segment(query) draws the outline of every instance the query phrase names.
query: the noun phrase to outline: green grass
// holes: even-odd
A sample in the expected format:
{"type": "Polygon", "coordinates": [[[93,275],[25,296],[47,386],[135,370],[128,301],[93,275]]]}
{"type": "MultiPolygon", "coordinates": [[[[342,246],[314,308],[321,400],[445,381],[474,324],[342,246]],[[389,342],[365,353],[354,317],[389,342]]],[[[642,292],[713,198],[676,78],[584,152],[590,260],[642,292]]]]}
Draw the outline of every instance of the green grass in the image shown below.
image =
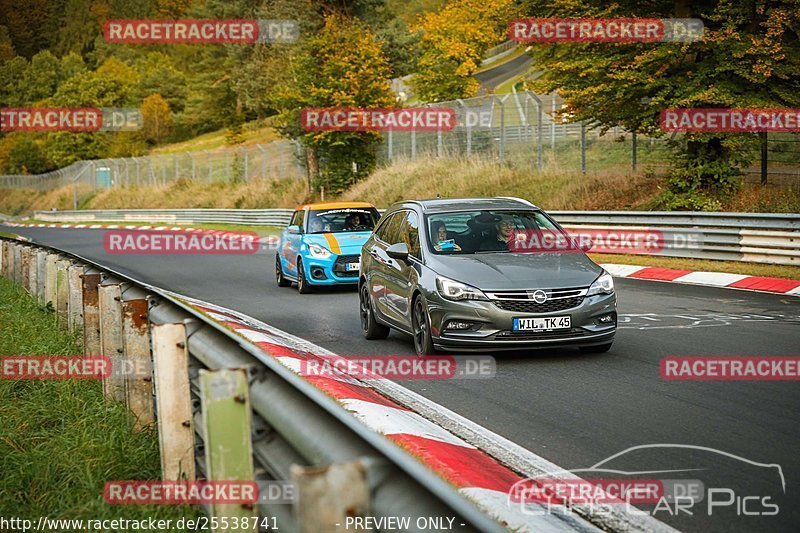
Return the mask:
{"type": "MultiPolygon", "coordinates": [[[[112,519],[123,518],[138,520],[150,517],[178,519],[183,516],[199,516],[199,510],[184,506],[110,506],[103,501],[103,486],[109,480],[158,479],[160,475],[159,445],[155,431],[134,432],[127,409],[123,405],[104,401],[100,382],[87,380],[56,381],[18,380],[0,380],[0,516],[38,520],[39,515],[54,518],[112,519]]],[[[78,338],[59,329],[53,313],[39,305],[22,289],[5,279],[0,280],[0,355],[74,355],[82,353],[78,338]]]]}
{"type": "MultiPolygon", "coordinates": [[[[151,150],[150,154],[164,154],[191,151],[200,151],[230,148],[226,141],[228,133],[227,128],[207,133],[186,141],[164,145],[151,150]]],[[[262,122],[257,121],[245,124],[241,136],[243,141],[236,146],[244,146],[268,143],[279,139],[280,137],[272,127],[262,122]]]]}

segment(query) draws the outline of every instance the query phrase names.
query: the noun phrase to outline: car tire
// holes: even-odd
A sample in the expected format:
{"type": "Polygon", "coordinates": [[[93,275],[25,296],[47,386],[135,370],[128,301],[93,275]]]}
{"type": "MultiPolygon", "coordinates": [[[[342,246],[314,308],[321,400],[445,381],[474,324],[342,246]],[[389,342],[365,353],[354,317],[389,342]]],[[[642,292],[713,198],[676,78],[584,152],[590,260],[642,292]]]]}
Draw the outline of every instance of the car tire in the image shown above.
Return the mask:
{"type": "Polygon", "coordinates": [[[283,273],[279,255],[276,255],[276,266],[275,268],[276,280],[278,287],[289,287],[292,283],[287,279],[286,279],[283,273]]]}
{"type": "Polygon", "coordinates": [[[414,301],[412,309],[412,333],[415,350],[418,356],[432,355],[435,354],[431,333],[431,330],[423,298],[419,295],[414,301]]]}
{"type": "Polygon", "coordinates": [[[599,345],[592,346],[580,347],[579,350],[585,353],[604,353],[609,351],[612,346],[612,343],[608,343],[599,345]]]}
{"type": "Polygon", "coordinates": [[[369,288],[365,282],[359,289],[359,308],[361,327],[363,336],[369,340],[375,340],[384,339],[388,337],[390,331],[389,327],[379,323],[376,320],[369,295],[369,288]]]}
{"type": "Polygon", "coordinates": [[[302,260],[301,258],[298,258],[297,263],[298,275],[297,280],[297,288],[299,293],[304,294],[308,294],[312,292],[312,289],[307,280],[305,276],[302,260]]]}

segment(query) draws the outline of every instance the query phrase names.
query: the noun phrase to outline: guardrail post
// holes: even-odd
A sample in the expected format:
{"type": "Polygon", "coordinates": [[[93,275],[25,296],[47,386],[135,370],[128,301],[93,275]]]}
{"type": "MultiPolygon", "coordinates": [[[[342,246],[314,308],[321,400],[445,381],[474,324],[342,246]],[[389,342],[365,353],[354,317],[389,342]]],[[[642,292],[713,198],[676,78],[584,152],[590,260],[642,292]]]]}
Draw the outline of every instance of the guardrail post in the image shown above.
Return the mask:
{"type": "Polygon", "coordinates": [[[37,274],[38,276],[37,266],[38,248],[32,248],[29,250],[28,269],[28,279],[27,288],[30,295],[36,298],[37,294],[37,274]]]}
{"type": "MultiPolygon", "coordinates": [[[[247,375],[245,369],[222,369],[215,371],[200,370],[199,375],[202,421],[202,430],[205,452],[206,477],[211,480],[254,481],[254,472],[252,442],[251,438],[252,410],[250,402],[247,375]]],[[[213,504],[211,517],[245,518],[255,516],[254,507],[247,508],[239,504],[213,504]]]]}
{"type": "Polygon", "coordinates": [[[43,250],[38,250],[36,254],[36,287],[35,293],[40,304],[46,304],[45,297],[46,264],[46,260],[48,255],[47,251],[43,250]]]}
{"type": "Polygon", "coordinates": [[[292,480],[295,484],[297,497],[294,504],[299,530],[303,533],[336,530],[336,524],[344,524],[347,517],[363,516],[369,511],[369,490],[365,468],[360,462],[336,464],[319,467],[306,467],[298,465],[291,465],[292,480]]]}
{"type": "Polygon", "coordinates": [[[126,403],[134,417],[134,428],[139,431],[152,424],[155,419],[154,415],[150,337],[150,328],[148,316],[148,303],[144,292],[135,287],[131,287],[124,292],[122,304],[124,350],[126,390],[126,403]]]}
{"type": "Polygon", "coordinates": [[[68,281],[68,327],[71,332],[83,330],[83,323],[82,278],[84,271],[84,265],[73,264],[69,267],[67,275],[68,281]]]}
{"type": "Polygon", "coordinates": [[[123,376],[123,353],[124,349],[122,327],[121,296],[121,287],[119,283],[111,283],[106,285],[101,284],[98,289],[100,343],[100,353],[110,358],[112,369],[112,375],[103,380],[103,392],[106,397],[121,402],[125,402],[125,382],[123,376]]]}
{"type": "Polygon", "coordinates": [[[85,272],[82,278],[83,325],[84,353],[87,355],[102,355],[100,339],[100,330],[99,297],[98,288],[101,281],[101,274],[96,272],[92,273],[85,272]]]}
{"type": "Polygon", "coordinates": [[[55,311],[57,304],[57,262],[61,258],[56,254],[48,253],[45,266],[45,278],[44,291],[45,295],[43,305],[50,305],[55,311]]]}
{"type": "Polygon", "coordinates": [[[29,283],[30,279],[29,275],[30,271],[30,262],[31,248],[27,246],[23,246],[20,253],[21,262],[20,267],[20,283],[25,290],[29,292],[29,283]]]}
{"type": "Polygon", "coordinates": [[[163,480],[195,480],[194,436],[193,420],[188,369],[188,355],[186,329],[184,323],[153,325],[152,330],[152,339],[154,380],[161,463],[163,480]]]}
{"type": "Polygon", "coordinates": [[[8,276],[7,271],[8,265],[8,261],[7,256],[10,242],[4,240],[0,240],[0,275],[5,278],[9,277],[8,276]]]}
{"type": "Polygon", "coordinates": [[[56,262],[57,273],[56,274],[56,303],[55,308],[59,323],[64,327],[68,324],[69,287],[68,270],[72,262],[67,259],[62,259],[56,262]]]}
{"type": "Polygon", "coordinates": [[[17,284],[21,284],[21,267],[22,245],[16,243],[13,248],[13,274],[12,281],[17,284]]]}

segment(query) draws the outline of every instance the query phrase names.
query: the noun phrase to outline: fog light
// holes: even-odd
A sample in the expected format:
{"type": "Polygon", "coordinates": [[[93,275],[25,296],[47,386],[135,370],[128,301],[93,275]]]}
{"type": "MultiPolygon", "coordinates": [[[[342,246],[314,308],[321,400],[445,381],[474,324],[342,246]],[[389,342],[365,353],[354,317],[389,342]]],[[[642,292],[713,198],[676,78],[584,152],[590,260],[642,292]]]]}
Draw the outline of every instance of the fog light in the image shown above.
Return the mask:
{"type": "Polygon", "coordinates": [[[319,267],[312,267],[311,272],[313,278],[319,280],[326,279],[326,275],[323,268],[319,267]]]}
{"type": "Polygon", "coordinates": [[[613,313],[605,315],[604,315],[598,318],[597,321],[600,324],[607,325],[612,323],[615,321],[615,317],[613,313]]]}
{"type": "Polygon", "coordinates": [[[473,323],[455,320],[451,320],[447,322],[445,329],[448,330],[467,330],[473,327],[473,323]]]}

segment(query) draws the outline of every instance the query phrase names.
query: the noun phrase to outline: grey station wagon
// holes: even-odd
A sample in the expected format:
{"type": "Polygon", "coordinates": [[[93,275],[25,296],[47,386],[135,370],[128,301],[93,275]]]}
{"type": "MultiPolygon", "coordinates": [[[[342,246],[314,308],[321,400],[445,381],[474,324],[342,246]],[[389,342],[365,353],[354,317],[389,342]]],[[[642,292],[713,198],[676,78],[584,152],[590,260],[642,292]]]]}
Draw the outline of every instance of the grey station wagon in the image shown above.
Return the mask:
{"type": "Polygon", "coordinates": [[[439,350],[460,351],[485,351],[567,345],[593,352],[604,352],[610,349],[617,325],[616,298],[612,277],[586,256],[585,251],[546,213],[529,202],[515,198],[479,198],[475,199],[436,199],[396,203],[386,211],[362,249],[359,285],[361,331],[367,339],[386,339],[391,327],[412,335],[416,352],[422,356],[439,350]],[[521,249],[510,244],[525,234],[559,236],[568,247],[521,249]]]}

